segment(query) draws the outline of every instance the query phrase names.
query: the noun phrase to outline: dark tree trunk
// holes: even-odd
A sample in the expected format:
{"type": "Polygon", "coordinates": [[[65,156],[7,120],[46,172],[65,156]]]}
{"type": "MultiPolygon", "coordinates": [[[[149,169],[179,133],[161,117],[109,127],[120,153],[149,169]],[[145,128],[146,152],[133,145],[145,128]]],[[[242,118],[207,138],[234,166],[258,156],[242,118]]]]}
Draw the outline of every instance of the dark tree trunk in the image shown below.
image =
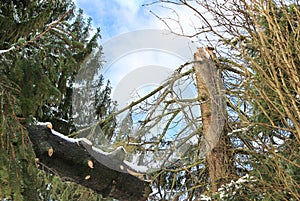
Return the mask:
{"type": "MultiPolygon", "coordinates": [[[[75,143],[66,140],[58,136],[52,134],[51,130],[45,126],[30,126],[28,129],[30,138],[33,144],[36,156],[38,159],[40,164],[48,168],[62,178],[68,180],[72,181],[89,188],[102,195],[105,197],[109,196],[119,200],[138,201],[146,200],[151,191],[149,184],[128,173],[118,171],[111,169],[100,163],[88,152],[88,145],[83,145],[82,141],[75,143]]],[[[127,170],[131,169],[125,164],[121,164],[123,169],[127,170]]],[[[103,155],[97,157],[104,157],[104,161],[107,156],[103,155]]]]}

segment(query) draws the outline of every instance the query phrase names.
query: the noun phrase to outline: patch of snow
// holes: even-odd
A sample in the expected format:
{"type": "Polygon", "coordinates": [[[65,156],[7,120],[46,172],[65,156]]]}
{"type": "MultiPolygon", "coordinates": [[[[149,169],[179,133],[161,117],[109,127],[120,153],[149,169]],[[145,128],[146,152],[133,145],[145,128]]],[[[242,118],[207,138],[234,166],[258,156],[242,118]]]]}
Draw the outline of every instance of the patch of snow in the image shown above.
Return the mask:
{"type": "Polygon", "coordinates": [[[5,50],[0,50],[0,54],[4,54],[2,53],[8,52],[16,48],[14,46],[10,48],[5,50]]]}
{"type": "MultiPolygon", "coordinates": [[[[91,141],[85,138],[71,138],[62,134],[58,132],[53,129],[51,129],[51,133],[56,136],[60,137],[60,138],[65,140],[69,142],[76,143],[83,142],[93,147],[92,148],[92,150],[100,154],[108,156],[120,151],[126,153],[125,147],[121,146],[118,147],[111,152],[106,152],[96,147],[92,146],[92,143],[91,141]]],[[[148,171],[148,167],[144,166],[137,165],[125,160],[123,162],[129,167],[133,170],[139,173],[145,173],[148,171]]],[[[53,125],[49,122],[37,122],[36,126],[37,125],[50,127],[48,126],[51,125],[51,126],[53,125]]],[[[135,160],[138,161],[138,156],[135,156],[135,160]]]]}
{"type": "Polygon", "coordinates": [[[107,152],[106,152],[98,148],[93,146],[92,149],[94,151],[103,155],[108,155],[111,153],[107,152]]]}
{"type": "Polygon", "coordinates": [[[36,125],[41,126],[46,126],[52,123],[50,122],[37,122],[36,125]]]}
{"type": "Polygon", "coordinates": [[[73,143],[78,142],[78,140],[73,138],[70,138],[52,129],[51,130],[52,134],[57,136],[65,140],[73,143]]]}
{"type": "Polygon", "coordinates": [[[235,133],[239,132],[243,132],[249,130],[249,127],[245,127],[243,128],[232,130],[233,131],[227,134],[229,136],[235,133]]]}
{"type": "MultiPolygon", "coordinates": [[[[92,145],[92,142],[85,138],[69,138],[69,137],[62,134],[58,132],[53,129],[51,129],[52,134],[57,136],[69,142],[76,143],[83,142],[89,145],[92,145]]],[[[51,125],[51,123],[49,122],[37,122],[37,124],[35,125],[46,126],[51,125]]]]}
{"type": "Polygon", "coordinates": [[[50,183],[48,183],[46,189],[48,191],[52,190],[51,189],[52,184],[50,183]]]}
{"type": "Polygon", "coordinates": [[[120,146],[116,148],[113,152],[124,151],[122,152],[127,153],[125,148],[122,146],[120,146]]]}
{"type": "Polygon", "coordinates": [[[133,154],[132,157],[132,163],[137,164],[138,164],[139,161],[142,154],[140,153],[135,153],[137,154],[133,154]]]}
{"type": "Polygon", "coordinates": [[[148,171],[148,167],[144,166],[140,166],[129,162],[124,160],[123,162],[133,170],[139,173],[146,173],[148,171]]]}
{"type": "MultiPolygon", "coordinates": [[[[229,196],[227,194],[228,189],[234,189],[236,190],[242,187],[241,184],[243,183],[250,182],[254,182],[256,181],[253,176],[249,176],[247,173],[246,175],[240,178],[236,181],[231,180],[231,182],[227,184],[222,185],[218,190],[218,192],[220,196],[221,199],[229,196]]],[[[232,193],[233,195],[237,192],[233,191],[232,193]]]]}
{"type": "Polygon", "coordinates": [[[204,195],[200,195],[200,201],[211,201],[212,199],[212,198],[204,195]]]}
{"type": "Polygon", "coordinates": [[[53,25],[58,23],[59,21],[60,20],[56,20],[46,25],[47,26],[49,27],[53,25]]]}
{"type": "Polygon", "coordinates": [[[81,142],[79,141],[84,142],[89,145],[92,145],[92,142],[89,140],[85,138],[78,138],[78,142],[81,142]]]}

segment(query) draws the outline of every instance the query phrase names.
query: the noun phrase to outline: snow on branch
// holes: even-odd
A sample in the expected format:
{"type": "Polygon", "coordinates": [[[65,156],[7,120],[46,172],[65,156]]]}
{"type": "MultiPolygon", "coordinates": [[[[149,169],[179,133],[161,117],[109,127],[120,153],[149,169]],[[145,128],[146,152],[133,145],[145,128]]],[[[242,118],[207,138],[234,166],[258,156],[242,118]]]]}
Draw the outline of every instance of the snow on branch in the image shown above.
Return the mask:
{"type": "Polygon", "coordinates": [[[122,172],[128,173],[134,175],[134,176],[139,175],[146,174],[148,170],[149,169],[145,166],[141,166],[137,165],[125,160],[125,158],[126,150],[121,146],[120,146],[116,148],[112,152],[108,152],[104,151],[97,147],[93,146],[91,145],[93,145],[91,141],[85,138],[70,138],[52,129],[52,124],[49,122],[38,122],[37,125],[41,126],[45,126],[51,129],[52,134],[61,138],[69,142],[78,144],[81,143],[87,150],[91,155],[95,157],[97,161],[110,168],[122,172]]]}
{"type": "Polygon", "coordinates": [[[77,183],[91,189],[105,197],[109,196],[121,200],[136,200],[144,201],[151,192],[151,189],[148,182],[140,178],[144,174],[137,171],[143,170],[146,171],[147,169],[135,166],[125,161],[121,156],[125,148],[119,147],[112,152],[105,152],[93,146],[89,140],[84,138],[72,139],[52,129],[52,124],[48,122],[45,123],[38,123],[27,128],[37,159],[38,166],[44,170],[48,170],[56,174],[65,180],[69,180],[77,183]]]}
{"type": "Polygon", "coordinates": [[[10,51],[15,49],[14,45],[13,47],[11,47],[8,49],[4,50],[0,50],[0,54],[2,54],[10,51]]]}

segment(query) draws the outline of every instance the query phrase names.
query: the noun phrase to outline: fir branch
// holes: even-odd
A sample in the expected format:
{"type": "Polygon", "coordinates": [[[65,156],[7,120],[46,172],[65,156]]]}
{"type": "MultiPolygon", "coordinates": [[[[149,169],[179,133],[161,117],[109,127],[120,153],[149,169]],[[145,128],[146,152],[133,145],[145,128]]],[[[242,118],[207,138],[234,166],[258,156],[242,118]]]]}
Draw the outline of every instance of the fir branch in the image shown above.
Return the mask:
{"type": "Polygon", "coordinates": [[[71,8],[70,10],[69,10],[62,15],[59,19],[49,24],[49,26],[45,31],[41,33],[37,36],[29,41],[28,41],[21,45],[17,46],[13,46],[8,49],[4,50],[0,50],[0,54],[2,54],[8,52],[9,52],[16,49],[17,50],[21,48],[23,46],[25,46],[36,41],[41,38],[41,37],[47,33],[52,29],[57,26],[57,24],[63,20],[72,10],[71,8]]]}

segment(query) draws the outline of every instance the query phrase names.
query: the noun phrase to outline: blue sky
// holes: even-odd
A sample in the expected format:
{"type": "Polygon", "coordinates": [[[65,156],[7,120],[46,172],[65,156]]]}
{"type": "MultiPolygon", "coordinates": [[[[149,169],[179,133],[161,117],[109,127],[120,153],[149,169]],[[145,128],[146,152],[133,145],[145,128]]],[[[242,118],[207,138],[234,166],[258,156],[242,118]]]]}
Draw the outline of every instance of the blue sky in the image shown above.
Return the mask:
{"type": "MultiPolygon", "coordinates": [[[[117,35],[135,30],[146,29],[163,29],[168,30],[167,26],[150,12],[151,11],[160,17],[166,17],[171,19],[167,21],[168,26],[171,27],[172,31],[179,33],[183,30],[185,34],[195,34],[195,27],[200,27],[199,20],[190,9],[185,6],[175,6],[171,4],[164,4],[160,3],[144,6],[143,5],[149,4],[157,0],[75,0],[78,7],[83,9],[85,14],[93,18],[94,25],[101,28],[101,33],[103,41],[105,41],[117,35]],[[180,27],[176,21],[180,22],[180,27]]],[[[198,9],[197,4],[193,6],[198,9]]],[[[189,3],[193,5],[193,2],[189,3]]]]}
{"type": "Polygon", "coordinates": [[[149,0],[76,0],[76,4],[83,9],[85,14],[93,18],[94,26],[101,28],[101,33],[103,41],[105,41],[117,35],[131,31],[136,30],[153,28],[158,29],[162,29],[166,28],[154,15],[150,13],[150,9],[153,9],[153,7],[147,6],[141,6],[148,2],[149,4],[149,0]]]}
{"type": "MultiPolygon", "coordinates": [[[[160,16],[175,18],[177,17],[172,10],[163,8],[158,4],[150,6],[142,6],[155,0],[75,0],[78,7],[83,9],[84,13],[93,19],[93,23],[95,27],[100,27],[102,38],[99,43],[103,46],[104,57],[107,62],[109,74],[107,78],[111,81],[112,88],[112,98],[125,104],[124,100],[127,99],[129,94],[135,91],[132,87],[143,90],[143,85],[149,92],[149,86],[157,87],[162,81],[167,79],[176,68],[188,61],[186,56],[183,58],[175,54],[178,47],[183,52],[182,42],[173,42],[171,36],[166,40],[159,37],[153,37],[146,34],[145,39],[139,41],[142,43],[147,42],[152,44],[157,43],[164,43],[165,47],[161,48],[145,49],[141,48],[144,44],[138,48],[129,50],[126,53],[126,48],[136,46],[137,40],[128,41],[124,40],[119,43],[111,43],[121,35],[139,30],[152,29],[167,30],[167,26],[150,12],[150,10],[160,16]],[[158,69],[152,75],[146,74],[141,74],[140,70],[146,66],[153,69],[158,69]],[[124,49],[122,55],[117,56],[109,56],[109,51],[116,52],[123,48],[124,49]],[[134,82],[139,77],[144,77],[149,81],[142,83],[134,82]],[[163,71],[165,75],[159,82],[156,75],[162,74],[163,71]],[[105,45],[109,43],[108,52],[105,45]],[[154,79],[151,83],[149,76],[154,79]],[[115,90],[120,92],[114,94],[115,90]],[[132,82],[128,81],[129,76],[132,82]],[[136,79],[131,78],[136,75],[136,79]],[[172,46],[174,44],[177,46],[172,46]]],[[[179,14],[182,25],[186,31],[194,31],[191,12],[183,7],[177,7],[175,11],[179,14]]],[[[168,25],[175,31],[179,30],[178,25],[173,21],[169,21],[168,25]]],[[[188,52],[190,56],[194,52],[188,52]]]]}

